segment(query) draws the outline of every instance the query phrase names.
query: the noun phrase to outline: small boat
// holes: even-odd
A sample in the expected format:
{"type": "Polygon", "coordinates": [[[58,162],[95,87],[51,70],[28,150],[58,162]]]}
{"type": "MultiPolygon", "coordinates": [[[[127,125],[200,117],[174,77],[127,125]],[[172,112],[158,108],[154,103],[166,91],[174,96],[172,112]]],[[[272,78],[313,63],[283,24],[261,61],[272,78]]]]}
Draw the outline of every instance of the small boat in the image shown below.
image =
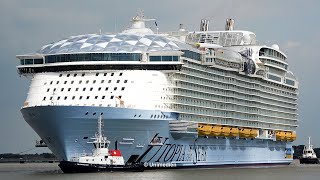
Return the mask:
{"type": "Polygon", "coordinates": [[[309,136],[308,141],[308,146],[304,146],[304,148],[302,156],[300,159],[300,164],[319,164],[319,161],[316,155],[316,154],[313,149],[313,145],[311,144],[311,140],[309,136]]]}
{"type": "Polygon", "coordinates": [[[76,157],[71,158],[71,161],[61,161],[59,166],[64,173],[84,173],[89,172],[110,171],[108,172],[115,171],[143,171],[143,164],[138,163],[134,164],[126,165],[120,151],[116,148],[115,150],[110,150],[108,149],[110,142],[107,137],[102,134],[102,116],[100,115],[98,122],[98,131],[93,138],[93,142],[87,142],[92,143],[94,147],[92,155],[85,154],[74,156],[76,157]]]}

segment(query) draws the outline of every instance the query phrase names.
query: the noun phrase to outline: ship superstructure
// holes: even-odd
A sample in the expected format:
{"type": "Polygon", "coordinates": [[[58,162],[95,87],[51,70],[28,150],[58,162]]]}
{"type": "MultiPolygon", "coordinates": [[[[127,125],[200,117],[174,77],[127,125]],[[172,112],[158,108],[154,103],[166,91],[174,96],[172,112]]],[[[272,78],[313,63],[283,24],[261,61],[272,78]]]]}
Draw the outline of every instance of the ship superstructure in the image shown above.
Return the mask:
{"type": "Polygon", "coordinates": [[[292,161],[292,143],[296,138],[295,131],[298,125],[297,108],[298,82],[292,72],[288,70],[287,56],[280,50],[278,45],[266,46],[256,44],[256,36],[253,32],[233,30],[233,20],[228,18],[225,31],[208,31],[208,21],[202,20],[200,31],[188,32],[181,26],[178,31],[155,35],[152,30],[145,27],[145,20],[141,14],[132,19],[132,27],[118,34],[90,34],[74,36],[43,46],[36,54],[16,56],[20,61],[18,68],[19,74],[32,78],[28,96],[21,110],[25,119],[60,160],[69,161],[75,154],[86,151],[87,140],[94,131],[95,121],[99,115],[104,114],[105,131],[112,142],[117,142],[126,163],[145,163],[153,168],[162,166],[183,167],[196,166],[203,167],[220,165],[287,164],[292,161]]]}

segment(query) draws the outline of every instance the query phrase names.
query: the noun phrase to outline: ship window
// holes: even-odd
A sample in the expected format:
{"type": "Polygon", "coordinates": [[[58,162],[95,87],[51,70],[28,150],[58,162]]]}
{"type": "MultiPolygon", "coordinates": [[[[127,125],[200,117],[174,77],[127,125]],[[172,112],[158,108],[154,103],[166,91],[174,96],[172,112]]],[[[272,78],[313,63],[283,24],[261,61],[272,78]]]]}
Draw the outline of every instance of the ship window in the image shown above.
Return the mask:
{"type": "Polygon", "coordinates": [[[114,87],[114,90],[117,90],[117,87],[114,87]]]}
{"type": "Polygon", "coordinates": [[[62,74],[60,74],[59,77],[62,77],[62,74]]]}
{"type": "Polygon", "coordinates": [[[76,75],[78,74],[74,74],[74,77],[78,76],[76,75]]]}
{"type": "Polygon", "coordinates": [[[56,88],[54,88],[53,90],[55,93],[56,89],[56,88]]]}
{"type": "Polygon", "coordinates": [[[118,96],[119,98],[120,100],[122,96],[118,96]]]}
{"type": "Polygon", "coordinates": [[[101,89],[101,87],[99,87],[98,90],[99,92],[101,89]]]}
{"type": "Polygon", "coordinates": [[[104,80],[101,80],[101,83],[104,83],[104,80]]]}
{"type": "Polygon", "coordinates": [[[59,81],[57,81],[56,84],[59,84],[59,81]]]}
{"type": "Polygon", "coordinates": [[[105,96],[102,96],[102,99],[105,99],[105,96]]]}
{"type": "Polygon", "coordinates": [[[46,97],[43,97],[43,101],[47,100],[46,99],[46,97]]]}
{"type": "Polygon", "coordinates": [[[67,77],[71,76],[69,75],[71,74],[67,74],[67,77]]]}
{"type": "Polygon", "coordinates": [[[121,82],[119,81],[121,80],[117,80],[117,83],[121,82]]]}
{"type": "Polygon", "coordinates": [[[109,80],[108,83],[111,83],[111,80],[109,80]]]}
{"type": "Polygon", "coordinates": [[[115,96],[111,96],[110,99],[113,99],[114,97],[115,96]]]}
{"type": "Polygon", "coordinates": [[[48,88],[47,91],[48,93],[50,90],[50,88],[48,88]]]}
{"type": "Polygon", "coordinates": [[[88,111],[84,114],[87,115],[88,115],[88,111]]]}
{"type": "Polygon", "coordinates": [[[125,87],[122,87],[121,89],[122,91],[125,90],[125,87]]]}
{"type": "Polygon", "coordinates": [[[87,85],[89,82],[89,80],[87,80],[86,83],[87,85]]]}
{"type": "Polygon", "coordinates": [[[75,91],[78,91],[79,89],[80,88],[76,88],[75,91]]]}
{"type": "Polygon", "coordinates": [[[124,83],[127,83],[128,81],[129,80],[124,80],[124,83]]]}
{"type": "Polygon", "coordinates": [[[82,80],[80,80],[79,83],[80,85],[82,82],[82,80]]]}
{"type": "Polygon", "coordinates": [[[61,88],[61,92],[64,91],[64,88],[61,88]]]}
{"type": "Polygon", "coordinates": [[[75,96],[73,96],[72,99],[73,101],[75,98],[75,96]]]}
{"type": "Polygon", "coordinates": [[[107,88],[106,86],[105,91],[108,91],[108,87],[107,88]]]}
{"type": "Polygon", "coordinates": [[[94,89],[91,87],[90,90],[91,91],[94,89]]]}
{"type": "Polygon", "coordinates": [[[64,84],[67,84],[67,81],[64,81],[64,84]]]}
{"type": "Polygon", "coordinates": [[[93,83],[94,85],[96,82],[96,80],[94,80],[93,83]]]}
{"type": "Polygon", "coordinates": [[[60,96],[59,97],[58,95],[57,100],[60,100],[60,96]]]}
{"type": "Polygon", "coordinates": [[[67,96],[66,97],[65,95],[64,100],[67,100],[67,96]]]}
{"type": "Polygon", "coordinates": [[[89,99],[91,97],[89,96],[88,95],[86,99],[89,99]]]}
{"type": "Polygon", "coordinates": [[[95,96],[95,99],[98,99],[98,96],[95,96]]]}
{"type": "Polygon", "coordinates": [[[83,88],[83,91],[87,90],[85,89],[87,88],[83,88]]]}
{"type": "Polygon", "coordinates": [[[80,101],[82,98],[82,96],[80,96],[79,99],[80,101]]]}
{"type": "Polygon", "coordinates": [[[83,78],[85,75],[85,73],[83,73],[82,76],[83,78]]]}
{"type": "Polygon", "coordinates": [[[119,76],[122,76],[123,73],[120,73],[119,76]]]}
{"type": "Polygon", "coordinates": [[[68,91],[71,91],[71,88],[68,88],[68,91]]]}
{"type": "Polygon", "coordinates": [[[106,74],[108,73],[104,73],[104,76],[108,75],[106,74]]]}
{"type": "Polygon", "coordinates": [[[73,82],[75,81],[71,81],[71,84],[75,83],[73,82]]]}
{"type": "Polygon", "coordinates": [[[96,76],[99,76],[99,73],[96,73],[96,76]]]}
{"type": "Polygon", "coordinates": [[[51,81],[50,84],[51,86],[53,83],[53,81],[51,81]]]}
{"type": "Polygon", "coordinates": [[[114,73],[111,73],[111,76],[114,76],[114,73]]]}

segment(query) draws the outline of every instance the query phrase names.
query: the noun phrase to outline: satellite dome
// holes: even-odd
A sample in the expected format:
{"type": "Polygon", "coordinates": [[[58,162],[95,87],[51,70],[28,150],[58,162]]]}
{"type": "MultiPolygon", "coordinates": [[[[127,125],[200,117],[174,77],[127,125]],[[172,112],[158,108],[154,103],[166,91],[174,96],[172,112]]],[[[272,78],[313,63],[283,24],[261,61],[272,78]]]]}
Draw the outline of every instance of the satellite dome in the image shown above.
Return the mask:
{"type": "Polygon", "coordinates": [[[274,43],[271,47],[274,49],[279,50],[279,45],[275,44],[274,43]]]}

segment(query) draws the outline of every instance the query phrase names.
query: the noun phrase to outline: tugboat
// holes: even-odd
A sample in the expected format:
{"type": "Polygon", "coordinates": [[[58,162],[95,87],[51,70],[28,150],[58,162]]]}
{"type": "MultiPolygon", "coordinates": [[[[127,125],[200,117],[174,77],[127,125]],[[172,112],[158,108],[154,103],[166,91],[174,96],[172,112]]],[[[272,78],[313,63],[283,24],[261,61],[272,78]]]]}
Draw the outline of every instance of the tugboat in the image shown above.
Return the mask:
{"type": "Polygon", "coordinates": [[[107,137],[102,134],[102,115],[99,116],[98,123],[98,128],[97,132],[93,138],[94,142],[87,142],[92,143],[94,147],[92,155],[83,154],[83,155],[73,157],[70,161],[61,161],[59,166],[64,173],[84,173],[91,172],[110,171],[108,172],[115,171],[143,171],[143,164],[139,164],[141,163],[126,165],[119,149],[111,150],[108,149],[110,142],[107,137]]]}
{"type": "Polygon", "coordinates": [[[316,154],[313,149],[313,145],[311,145],[311,140],[309,136],[308,141],[308,146],[304,146],[304,148],[302,156],[300,159],[300,164],[319,164],[319,161],[316,155],[316,154]]]}

